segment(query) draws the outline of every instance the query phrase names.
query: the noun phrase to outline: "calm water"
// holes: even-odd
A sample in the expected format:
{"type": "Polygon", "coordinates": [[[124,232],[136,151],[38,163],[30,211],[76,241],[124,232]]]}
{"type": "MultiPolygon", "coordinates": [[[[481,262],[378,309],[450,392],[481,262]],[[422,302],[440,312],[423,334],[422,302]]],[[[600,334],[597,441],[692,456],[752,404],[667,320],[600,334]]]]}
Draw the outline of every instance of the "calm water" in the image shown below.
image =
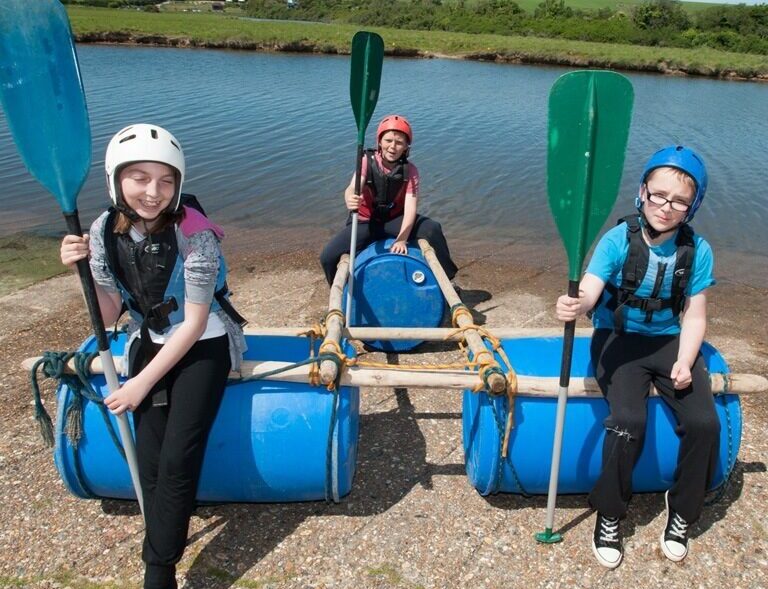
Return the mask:
{"type": "MultiPolygon", "coordinates": [[[[349,62],[347,57],[284,55],[196,50],[79,46],[79,55],[89,106],[93,137],[93,169],[77,203],[85,226],[106,206],[102,157],[110,136],[127,123],[145,121],[166,125],[183,143],[189,164],[185,190],[199,194],[210,215],[238,234],[276,234],[286,241],[321,242],[342,223],[345,216],[341,194],[354,167],[356,128],[349,101],[349,62]]],[[[549,87],[565,69],[476,63],[451,60],[385,60],[381,96],[367,134],[371,144],[377,119],[395,110],[410,116],[416,137],[411,156],[423,175],[421,210],[441,221],[454,249],[529,246],[560,246],[546,200],[546,112],[549,87]]],[[[768,279],[768,200],[764,195],[768,147],[768,85],[629,74],[636,92],[635,108],[622,187],[614,217],[630,210],[643,162],[656,147],[675,142],[687,143],[703,153],[712,178],[706,202],[697,215],[695,228],[708,237],[726,266],[718,274],[763,286],[768,279]]],[[[0,120],[0,182],[3,208],[0,237],[23,230],[52,233],[63,228],[57,204],[27,173],[17,156],[4,120],[0,120]]]]}

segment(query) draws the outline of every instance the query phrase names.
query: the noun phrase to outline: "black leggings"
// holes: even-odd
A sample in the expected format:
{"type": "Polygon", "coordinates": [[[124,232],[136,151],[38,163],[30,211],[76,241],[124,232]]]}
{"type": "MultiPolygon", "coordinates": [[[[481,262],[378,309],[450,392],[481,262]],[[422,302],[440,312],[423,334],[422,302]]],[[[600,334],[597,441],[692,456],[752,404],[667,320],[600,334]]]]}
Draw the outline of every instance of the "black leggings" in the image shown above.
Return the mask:
{"type": "MultiPolygon", "coordinates": [[[[437,258],[450,280],[459,271],[450,256],[449,249],[440,224],[425,216],[417,215],[409,237],[409,241],[415,241],[422,238],[427,240],[434,249],[437,258]]],[[[339,260],[342,255],[350,252],[351,233],[352,229],[351,214],[347,221],[347,225],[328,242],[320,256],[320,262],[323,268],[328,284],[332,285],[339,260]]],[[[373,242],[388,237],[398,237],[402,223],[403,215],[383,223],[364,221],[358,223],[356,252],[360,251],[373,242]]]]}
{"type": "Polygon", "coordinates": [[[231,365],[227,335],[198,341],[156,386],[134,413],[138,465],[144,504],[146,527],[142,556],[147,566],[145,589],[165,589],[176,586],[173,577],[174,566],[181,558],[186,544],[189,522],[193,509],[208,435],[222,399],[231,365]],[[162,388],[167,391],[168,405],[152,406],[153,392],[162,388]]]}
{"type": "Polygon", "coordinates": [[[699,354],[691,370],[693,383],[685,389],[676,390],[669,376],[679,349],[679,336],[646,336],[632,333],[616,334],[612,330],[600,329],[594,332],[591,344],[591,356],[597,380],[610,408],[610,413],[604,423],[606,431],[603,449],[602,472],[589,497],[590,506],[607,517],[624,517],[632,494],[632,473],[643,446],[646,428],[647,409],[646,402],[651,383],[655,386],[664,401],[675,414],[678,424],[676,430],[681,439],[673,485],[669,491],[670,506],[689,523],[695,521],[702,511],[706,492],[713,478],[719,454],[720,426],[703,357],[699,354]]]}

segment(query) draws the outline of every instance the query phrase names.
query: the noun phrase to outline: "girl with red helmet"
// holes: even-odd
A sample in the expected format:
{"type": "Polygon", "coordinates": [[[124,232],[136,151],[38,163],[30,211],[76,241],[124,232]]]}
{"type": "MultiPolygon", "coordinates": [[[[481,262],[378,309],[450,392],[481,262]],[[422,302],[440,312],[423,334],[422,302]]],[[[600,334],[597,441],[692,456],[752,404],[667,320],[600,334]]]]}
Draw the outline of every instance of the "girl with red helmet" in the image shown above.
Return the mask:
{"type": "Polygon", "coordinates": [[[417,213],[419,186],[419,174],[415,165],[407,158],[413,138],[412,127],[405,117],[398,115],[389,115],[380,122],[376,134],[378,147],[374,150],[366,150],[361,169],[361,195],[355,195],[355,179],[354,175],[344,194],[346,206],[350,213],[346,226],[323,249],[320,258],[328,284],[332,284],[338,262],[341,256],[349,251],[351,237],[351,211],[358,211],[359,221],[357,236],[357,252],[374,241],[390,237],[396,238],[390,249],[394,253],[407,254],[407,241],[423,238],[429,241],[448,277],[452,279],[458,270],[450,255],[447,243],[439,223],[417,213]]]}

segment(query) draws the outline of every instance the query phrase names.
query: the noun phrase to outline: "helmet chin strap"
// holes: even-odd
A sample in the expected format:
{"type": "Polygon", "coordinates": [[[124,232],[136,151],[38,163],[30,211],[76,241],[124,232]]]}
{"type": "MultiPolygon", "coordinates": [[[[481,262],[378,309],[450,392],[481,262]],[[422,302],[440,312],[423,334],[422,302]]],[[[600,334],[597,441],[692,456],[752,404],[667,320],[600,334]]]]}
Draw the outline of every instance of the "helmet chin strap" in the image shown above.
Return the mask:
{"type": "Polygon", "coordinates": [[[128,217],[131,222],[135,223],[142,219],[135,211],[121,202],[121,203],[115,205],[116,210],[128,217]]]}

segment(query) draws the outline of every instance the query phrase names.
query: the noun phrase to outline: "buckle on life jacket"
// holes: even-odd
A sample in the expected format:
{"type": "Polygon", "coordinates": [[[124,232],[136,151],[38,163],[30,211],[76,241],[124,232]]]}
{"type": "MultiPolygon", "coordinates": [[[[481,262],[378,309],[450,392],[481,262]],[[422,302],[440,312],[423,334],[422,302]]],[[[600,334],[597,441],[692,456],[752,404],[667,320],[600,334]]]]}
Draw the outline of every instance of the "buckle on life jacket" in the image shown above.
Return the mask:
{"type": "Polygon", "coordinates": [[[170,314],[179,308],[178,303],[174,296],[152,307],[145,316],[145,321],[148,327],[153,331],[160,333],[167,329],[171,324],[169,318],[170,314]]]}
{"type": "Polygon", "coordinates": [[[645,312],[650,311],[658,311],[664,309],[664,300],[660,298],[645,298],[640,300],[640,309],[645,312]]]}

